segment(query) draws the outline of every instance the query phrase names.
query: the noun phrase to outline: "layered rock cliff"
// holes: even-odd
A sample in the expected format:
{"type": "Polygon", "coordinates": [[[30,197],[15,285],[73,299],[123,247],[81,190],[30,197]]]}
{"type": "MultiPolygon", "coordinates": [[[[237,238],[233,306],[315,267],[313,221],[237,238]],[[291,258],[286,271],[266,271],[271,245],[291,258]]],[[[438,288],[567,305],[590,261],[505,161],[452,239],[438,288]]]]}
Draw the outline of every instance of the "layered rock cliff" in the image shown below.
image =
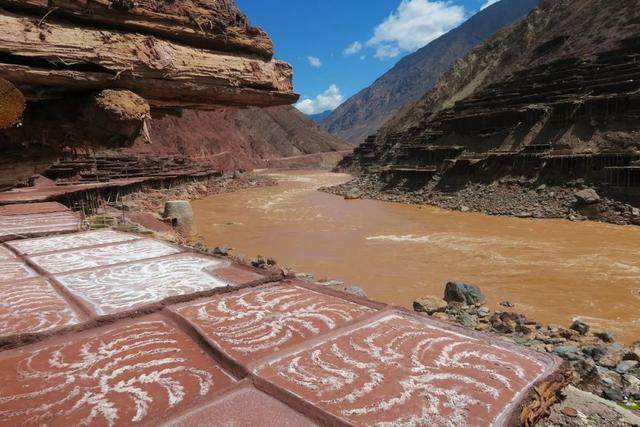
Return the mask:
{"type": "MultiPolygon", "coordinates": [[[[0,133],[0,145],[4,155],[0,162],[4,185],[26,174],[31,174],[59,155],[132,145],[140,136],[150,141],[149,122],[151,116],[161,116],[187,108],[211,110],[226,106],[257,106],[264,107],[290,104],[298,98],[292,91],[292,71],[289,65],[272,58],[272,43],[261,30],[252,27],[231,0],[177,0],[173,2],[105,0],[19,0],[0,0],[0,77],[8,81],[28,102],[20,125],[0,133]]],[[[0,101],[3,112],[17,109],[15,101],[4,96],[0,101]]]]}
{"type": "Polygon", "coordinates": [[[343,167],[357,165],[382,176],[393,188],[407,184],[432,191],[455,191],[472,183],[487,184],[510,181],[534,188],[545,184],[595,187],[601,193],[637,204],[640,193],[640,37],[640,6],[637,0],[622,0],[614,3],[604,0],[545,0],[523,22],[499,33],[456,63],[439,81],[436,86],[418,101],[405,107],[351,157],[343,162],[343,167]]]}
{"type": "Polygon", "coordinates": [[[391,118],[408,102],[416,101],[437,82],[441,75],[449,69],[455,61],[466,55],[470,50],[501,29],[524,18],[538,4],[540,0],[502,0],[471,17],[468,21],[401,60],[390,70],[368,87],[349,99],[335,110],[329,117],[323,120],[322,126],[331,133],[356,145],[364,141],[365,137],[376,132],[385,122],[391,118]]]}

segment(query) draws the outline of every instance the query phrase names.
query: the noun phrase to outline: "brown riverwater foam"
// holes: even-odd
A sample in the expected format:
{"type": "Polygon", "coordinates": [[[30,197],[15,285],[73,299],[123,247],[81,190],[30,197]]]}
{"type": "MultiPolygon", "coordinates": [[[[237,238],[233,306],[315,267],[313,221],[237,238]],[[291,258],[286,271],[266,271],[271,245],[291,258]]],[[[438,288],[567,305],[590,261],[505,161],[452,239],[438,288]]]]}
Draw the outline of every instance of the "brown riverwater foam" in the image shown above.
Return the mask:
{"type": "Polygon", "coordinates": [[[279,185],[214,196],[193,203],[198,230],[208,246],[225,245],[248,257],[260,255],[273,257],[282,265],[323,278],[340,279],[351,285],[361,286],[372,299],[409,307],[414,299],[430,294],[442,295],[445,281],[454,279],[480,285],[493,306],[504,300],[515,303],[515,310],[541,322],[568,325],[574,318],[581,318],[597,329],[610,330],[621,341],[630,342],[640,339],[640,227],[624,227],[590,222],[576,223],[560,220],[535,220],[446,211],[438,208],[414,206],[367,200],[348,201],[336,196],[317,191],[318,187],[343,183],[349,179],[348,175],[316,171],[265,172],[279,181],[279,185]]]}

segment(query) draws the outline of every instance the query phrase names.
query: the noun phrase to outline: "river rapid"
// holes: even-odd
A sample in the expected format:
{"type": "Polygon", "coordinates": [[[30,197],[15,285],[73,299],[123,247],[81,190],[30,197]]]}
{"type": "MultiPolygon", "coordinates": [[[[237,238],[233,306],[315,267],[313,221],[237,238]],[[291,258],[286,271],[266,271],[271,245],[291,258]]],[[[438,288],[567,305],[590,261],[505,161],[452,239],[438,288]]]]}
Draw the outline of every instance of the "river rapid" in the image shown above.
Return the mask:
{"type": "Polygon", "coordinates": [[[317,191],[318,187],[341,184],[351,179],[348,175],[309,170],[305,171],[263,171],[280,185],[218,195],[193,202],[198,232],[208,246],[229,246],[237,253],[252,258],[259,255],[275,258],[280,264],[299,272],[313,273],[316,278],[339,279],[349,285],[362,287],[370,298],[392,304],[410,307],[416,298],[428,295],[442,295],[445,283],[451,279],[479,285],[493,308],[505,300],[515,304],[514,310],[540,322],[567,326],[576,318],[586,321],[595,329],[609,330],[622,342],[640,341],[640,227],[627,227],[591,222],[576,223],[562,220],[539,220],[489,216],[473,213],[452,212],[433,207],[404,205],[370,200],[350,200],[317,191]]]}

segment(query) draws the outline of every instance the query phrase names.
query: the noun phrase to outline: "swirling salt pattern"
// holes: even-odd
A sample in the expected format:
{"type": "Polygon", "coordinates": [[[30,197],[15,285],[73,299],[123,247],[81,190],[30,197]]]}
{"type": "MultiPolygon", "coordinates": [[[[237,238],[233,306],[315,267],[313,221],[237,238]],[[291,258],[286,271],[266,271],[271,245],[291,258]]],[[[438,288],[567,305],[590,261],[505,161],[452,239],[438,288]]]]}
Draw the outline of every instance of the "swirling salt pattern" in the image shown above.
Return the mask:
{"type": "Polygon", "coordinates": [[[89,271],[83,271],[57,276],[58,280],[73,293],[79,296],[91,305],[99,316],[124,311],[155,302],[161,301],[169,297],[190,294],[226,286],[226,283],[208,273],[204,269],[224,266],[226,263],[215,259],[186,254],[168,258],[135,262],[130,264],[120,265],[89,271]]]}
{"type": "Polygon", "coordinates": [[[177,309],[178,313],[201,328],[208,336],[216,341],[229,353],[242,358],[250,356],[253,360],[286,346],[335,329],[347,323],[374,313],[374,309],[297,286],[278,286],[261,289],[251,289],[226,295],[207,301],[193,304],[177,309]]]}
{"type": "Polygon", "coordinates": [[[80,221],[72,212],[60,212],[58,213],[38,214],[7,216],[0,216],[0,236],[27,235],[37,233],[72,231],[79,229],[80,221]]]}
{"type": "Polygon", "coordinates": [[[131,234],[122,233],[111,230],[94,231],[57,236],[9,242],[8,244],[15,249],[24,254],[33,255],[42,254],[47,252],[68,250],[97,245],[124,242],[140,238],[131,234]]]}
{"type": "Polygon", "coordinates": [[[119,263],[128,262],[175,254],[181,251],[180,250],[167,244],[151,239],[145,239],[136,241],[94,248],[83,249],[65,252],[58,252],[45,255],[31,257],[31,260],[44,269],[51,273],[59,273],[95,267],[107,266],[119,263]]]}
{"type": "Polygon", "coordinates": [[[2,297],[0,301],[0,334],[7,336],[18,334],[43,332],[55,328],[74,325],[80,322],[79,317],[57,293],[43,277],[23,282],[17,286],[13,283],[0,284],[0,293],[2,297]]]}
{"type": "Polygon", "coordinates": [[[150,321],[136,323],[88,337],[74,337],[66,342],[21,352],[9,359],[5,359],[0,371],[0,377],[13,383],[11,387],[0,387],[0,425],[95,425],[122,426],[156,424],[157,420],[171,412],[179,411],[217,389],[227,386],[233,382],[188,338],[162,320],[150,321]]]}
{"type": "Polygon", "coordinates": [[[0,246],[0,261],[6,260],[10,260],[15,258],[15,257],[11,251],[4,247],[0,246]]]}
{"type": "Polygon", "coordinates": [[[0,261],[0,283],[5,282],[12,282],[18,280],[36,277],[39,276],[23,262],[19,260],[9,260],[7,261],[0,261]]]}
{"type": "Polygon", "coordinates": [[[451,332],[399,315],[389,315],[378,321],[329,340],[315,346],[274,360],[256,369],[256,374],[344,419],[356,425],[403,426],[429,425],[447,426],[493,425],[521,391],[537,380],[544,370],[543,364],[530,357],[501,348],[476,339],[451,332]]]}

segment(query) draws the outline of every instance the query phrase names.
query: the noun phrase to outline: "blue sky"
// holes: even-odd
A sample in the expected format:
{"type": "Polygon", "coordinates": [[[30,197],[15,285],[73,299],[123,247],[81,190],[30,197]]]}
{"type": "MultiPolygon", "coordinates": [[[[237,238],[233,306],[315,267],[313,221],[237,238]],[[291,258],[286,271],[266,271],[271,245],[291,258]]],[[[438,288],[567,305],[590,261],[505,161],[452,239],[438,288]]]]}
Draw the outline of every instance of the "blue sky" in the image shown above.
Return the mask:
{"type": "Polygon", "coordinates": [[[301,102],[296,106],[306,113],[317,113],[337,107],[340,103],[367,86],[389,69],[401,58],[462,23],[486,4],[497,0],[237,0],[238,5],[248,16],[251,22],[267,31],[273,40],[277,57],[293,64],[295,90],[301,94],[301,102]]]}

